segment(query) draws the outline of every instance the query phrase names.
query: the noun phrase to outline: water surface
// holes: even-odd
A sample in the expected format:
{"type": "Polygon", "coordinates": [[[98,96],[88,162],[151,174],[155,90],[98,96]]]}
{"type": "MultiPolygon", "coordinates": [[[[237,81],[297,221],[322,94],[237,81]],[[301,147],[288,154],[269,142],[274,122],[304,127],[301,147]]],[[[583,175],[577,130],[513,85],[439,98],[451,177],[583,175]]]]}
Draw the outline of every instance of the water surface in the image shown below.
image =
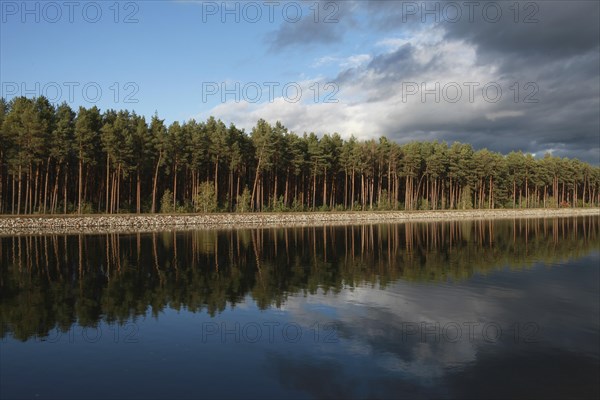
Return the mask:
{"type": "Polygon", "coordinates": [[[248,398],[597,398],[600,394],[600,300],[600,217],[582,217],[524,220],[387,224],[333,227],[177,232],[124,235],[64,235],[0,237],[0,397],[5,398],[115,398],[132,397],[155,398],[248,398]]]}

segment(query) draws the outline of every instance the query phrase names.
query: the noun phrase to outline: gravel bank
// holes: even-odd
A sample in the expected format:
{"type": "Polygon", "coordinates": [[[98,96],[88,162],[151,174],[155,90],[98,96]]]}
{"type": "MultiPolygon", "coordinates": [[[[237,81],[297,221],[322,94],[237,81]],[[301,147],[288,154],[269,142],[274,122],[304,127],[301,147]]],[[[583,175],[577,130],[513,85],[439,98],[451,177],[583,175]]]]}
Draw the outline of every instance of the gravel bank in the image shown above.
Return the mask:
{"type": "Polygon", "coordinates": [[[321,212],[299,213],[192,214],[167,215],[161,214],[133,215],[129,214],[113,215],[61,216],[0,216],[0,235],[67,233],[113,233],[148,232],[166,230],[221,229],[233,229],[253,227],[316,226],[393,222],[398,223],[412,221],[440,221],[494,219],[564,217],[590,215],[600,217],[600,208],[579,208],[577,209],[538,209],[516,210],[473,210],[386,212],[321,212]]]}

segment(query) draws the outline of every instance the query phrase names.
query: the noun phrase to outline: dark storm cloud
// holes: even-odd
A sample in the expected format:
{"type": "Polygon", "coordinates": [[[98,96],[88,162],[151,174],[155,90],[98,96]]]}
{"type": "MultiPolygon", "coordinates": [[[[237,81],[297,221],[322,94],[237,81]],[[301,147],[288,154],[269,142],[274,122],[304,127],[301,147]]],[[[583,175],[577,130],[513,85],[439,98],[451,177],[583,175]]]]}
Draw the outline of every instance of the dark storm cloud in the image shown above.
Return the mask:
{"type": "MultiPolygon", "coordinates": [[[[377,78],[375,78],[375,83],[382,88],[405,81],[424,71],[424,67],[417,64],[415,60],[414,47],[410,44],[406,44],[392,52],[375,56],[365,67],[355,67],[344,70],[333,81],[341,87],[357,81],[367,72],[373,72],[377,78]]],[[[366,101],[379,101],[392,95],[393,93],[382,90],[377,90],[377,97],[366,101]]]]}
{"type": "Polygon", "coordinates": [[[499,53],[504,56],[508,54],[517,54],[529,56],[536,55],[546,58],[569,56],[598,48],[600,1],[485,1],[469,2],[375,0],[361,3],[370,16],[370,25],[384,33],[401,30],[412,30],[422,25],[436,23],[442,25],[447,31],[447,39],[465,39],[479,46],[482,51],[499,53]]]}
{"type": "Polygon", "coordinates": [[[507,92],[503,102],[497,105],[498,110],[520,110],[524,115],[491,121],[482,116],[472,119],[468,123],[445,128],[457,133],[462,132],[462,140],[472,143],[478,147],[487,147],[504,153],[514,150],[521,150],[542,155],[544,151],[553,150],[555,155],[581,159],[594,164],[600,164],[600,125],[599,80],[598,73],[599,63],[598,54],[588,53],[583,56],[575,56],[541,65],[522,65],[520,71],[500,72],[498,80],[506,90],[516,81],[522,90],[516,102],[513,91],[507,92]],[[524,97],[528,93],[521,88],[531,81],[539,91],[534,96],[538,103],[526,103],[524,97]]]}
{"type": "Polygon", "coordinates": [[[366,114],[376,132],[363,133],[385,135],[399,142],[436,139],[471,143],[476,148],[486,148],[504,153],[519,149],[542,157],[547,150],[560,157],[578,158],[596,165],[600,164],[600,1],[521,1],[477,2],[471,20],[465,2],[456,2],[463,13],[457,22],[450,22],[442,11],[448,2],[386,1],[336,2],[339,6],[339,22],[335,24],[315,24],[309,15],[297,24],[283,24],[269,40],[273,50],[318,44],[338,44],[351,29],[363,29],[377,35],[376,41],[402,38],[405,43],[387,51],[375,47],[370,62],[340,71],[333,81],[339,85],[341,97],[348,88],[352,98],[344,103],[351,106],[380,107],[379,113],[366,114]],[[465,81],[488,78],[481,86],[493,81],[503,88],[502,100],[493,104],[484,104],[480,96],[473,105],[422,103],[408,110],[397,101],[403,82],[442,82],[457,76],[465,81]],[[474,64],[452,69],[453,58],[459,60],[466,55],[458,53],[454,57],[442,54],[444,45],[457,44],[473,49],[475,56],[474,64]],[[440,9],[437,23],[432,15],[423,15],[424,10],[440,9]],[[432,55],[425,63],[418,53],[423,48],[432,55]],[[433,40],[420,46],[415,42],[419,37],[433,40]],[[435,36],[441,29],[441,43],[435,44],[435,36]],[[498,8],[502,14],[495,22],[494,15],[498,8]],[[513,89],[515,84],[520,89],[516,99],[513,89]],[[525,101],[527,94],[532,94],[533,103],[525,101]]]}
{"type": "MultiPolygon", "coordinates": [[[[403,125],[400,132],[395,121],[389,121],[386,133],[402,141],[422,138],[427,140],[433,137],[451,141],[458,140],[471,143],[478,148],[486,147],[504,153],[514,150],[521,150],[542,155],[544,151],[553,151],[555,155],[578,158],[596,164],[600,164],[600,59],[599,55],[600,43],[600,2],[520,2],[517,8],[514,2],[493,2],[503,15],[497,22],[489,22],[494,18],[482,17],[486,2],[479,2],[479,13],[474,11],[472,22],[465,14],[455,23],[445,22],[442,14],[439,24],[445,31],[444,41],[463,41],[475,47],[478,66],[492,66],[496,68],[494,82],[498,82],[504,89],[502,101],[494,105],[494,113],[507,111],[523,114],[489,120],[487,116],[474,114],[467,119],[455,122],[424,119],[403,125]],[[535,84],[537,103],[526,103],[524,97],[532,91],[522,90],[527,83],[535,84]],[[521,89],[516,101],[510,88],[515,82],[521,89]],[[519,16],[515,16],[515,8],[519,9],[519,16]]],[[[396,87],[401,80],[410,80],[416,75],[438,70],[443,74],[443,66],[435,57],[426,65],[417,65],[410,48],[406,45],[392,53],[375,57],[367,68],[379,74],[378,84],[383,98],[389,95],[391,87],[396,87]]],[[[407,2],[373,2],[369,8],[384,30],[389,28],[422,24],[420,12],[424,6],[434,10],[433,4],[438,3],[443,7],[443,2],[415,3],[419,5],[417,15],[406,15],[407,2]]],[[[342,81],[347,80],[351,74],[345,73],[337,77],[342,81]]]]}
{"type": "Polygon", "coordinates": [[[413,75],[418,72],[422,71],[423,67],[417,66],[414,61],[414,47],[409,44],[405,44],[398,49],[390,53],[377,56],[368,64],[367,68],[370,69],[379,74],[385,74],[392,78],[400,77],[405,78],[413,75]]]}
{"type": "MultiPolygon", "coordinates": [[[[499,81],[505,92],[503,95],[504,101],[494,105],[494,112],[515,110],[524,114],[520,115],[491,119],[484,115],[473,115],[466,121],[453,122],[417,121],[411,126],[404,127],[409,131],[418,130],[446,132],[440,136],[446,140],[456,140],[471,143],[478,148],[486,147],[505,153],[515,150],[520,150],[540,154],[547,150],[559,150],[558,155],[580,158],[595,164],[599,164],[600,126],[598,113],[599,107],[597,90],[599,82],[587,82],[583,77],[579,80],[556,77],[534,80],[540,91],[534,96],[538,103],[524,103],[524,95],[528,92],[521,89],[520,99],[515,103],[514,92],[507,90],[512,84],[512,80],[499,81]]],[[[578,76],[579,69],[574,67],[574,76],[578,76]]],[[[522,89],[524,81],[516,80],[522,89]]]]}
{"type": "Polygon", "coordinates": [[[481,2],[480,12],[474,11],[473,23],[465,17],[459,19],[457,23],[442,22],[447,31],[447,39],[464,39],[477,45],[480,54],[497,55],[504,57],[524,57],[532,62],[536,59],[540,61],[566,58],[598,49],[600,1],[540,1],[538,2],[519,2],[517,8],[513,2],[493,2],[503,15],[497,18],[485,17],[484,9],[486,2],[481,2]]]}

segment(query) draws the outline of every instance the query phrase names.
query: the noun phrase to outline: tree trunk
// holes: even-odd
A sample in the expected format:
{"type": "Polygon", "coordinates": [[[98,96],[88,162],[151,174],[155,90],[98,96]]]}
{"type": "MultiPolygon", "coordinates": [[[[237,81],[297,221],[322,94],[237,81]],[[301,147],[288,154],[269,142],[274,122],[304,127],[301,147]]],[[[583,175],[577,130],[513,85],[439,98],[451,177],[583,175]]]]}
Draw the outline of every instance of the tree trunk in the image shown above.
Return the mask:
{"type": "Polygon", "coordinates": [[[284,203],[287,208],[288,205],[289,186],[290,172],[288,167],[286,174],[286,179],[284,195],[284,203]]]}
{"type": "MultiPolygon", "coordinates": [[[[45,182],[44,193],[43,198],[44,196],[43,203],[43,212],[45,215],[46,211],[48,193],[48,183],[49,177],[50,163],[51,159],[49,156],[47,160],[47,165],[45,177],[45,182]]],[[[0,197],[0,203],[1,201],[1,195],[0,197]]]]}
{"type": "Polygon", "coordinates": [[[372,211],[373,207],[373,193],[375,190],[375,186],[374,188],[375,182],[375,178],[373,177],[368,178],[371,180],[371,188],[369,194],[369,207],[372,211]]]}
{"type": "Polygon", "coordinates": [[[316,171],[316,167],[313,174],[313,188],[311,196],[312,196],[312,208],[313,212],[315,210],[316,202],[316,176],[317,178],[316,171]]]}
{"type": "Polygon", "coordinates": [[[63,213],[67,215],[68,207],[67,209],[67,204],[68,196],[67,198],[68,192],[68,162],[65,169],[64,187],[63,192],[63,213]]]}
{"type": "Polygon", "coordinates": [[[232,211],[233,207],[234,185],[233,187],[233,183],[234,175],[233,169],[230,168],[229,175],[229,183],[228,196],[229,202],[228,207],[228,211],[232,211]]]}
{"type": "Polygon", "coordinates": [[[344,207],[347,211],[348,206],[347,202],[348,198],[348,173],[346,169],[344,172],[344,207]]]}
{"type": "Polygon", "coordinates": [[[120,213],[120,197],[121,177],[121,166],[119,163],[117,170],[117,175],[116,194],[116,213],[120,213]]]}
{"type": "Polygon", "coordinates": [[[274,173],[274,180],[273,199],[273,204],[277,204],[278,198],[277,194],[278,186],[278,175],[276,170],[274,173]]]}
{"type": "Polygon", "coordinates": [[[494,177],[490,176],[489,183],[490,187],[489,188],[489,209],[492,209],[493,207],[493,178],[494,177]]]}
{"type": "Polygon", "coordinates": [[[363,210],[364,211],[366,203],[365,194],[365,190],[364,173],[361,172],[361,210],[363,210]]]}
{"type": "Polygon", "coordinates": [[[351,210],[353,210],[355,195],[355,171],[353,167],[352,172],[351,193],[350,206],[351,210]]]}
{"type": "Polygon", "coordinates": [[[215,174],[214,179],[215,193],[215,197],[217,200],[217,204],[218,202],[218,172],[219,160],[219,156],[218,154],[215,163],[215,174]]]}
{"type": "Polygon", "coordinates": [[[78,214],[81,214],[82,189],[83,183],[82,178],[83,180],[83,161],[80,154],[79,162],[79,166],[78,185],[78,214]]]}
{"type": "Polygon", "coordinates": [[[141,188],[140,171],[138,167],[137,172],[137,176],[136,193],[137,197],[136,206],[136,211],[138,214],[141,213],[141,188]]]}
{"type": "Polygon", "coordinates": [[[59,177],[60,175],[61,165],[62,164],[58,163],[56,173],[54,186],[52,200],[51,209],[51,213],[54,214],[56,210],[57,201],[58,197],[59,177]]]}
{"type": "Polygon", "coordinates": [[[107,214],[109,211],[109,203],[110,183],[110,157],[111,156],[107,155],[106,170],[106,203],[105,208],[107,214]]]}
{"type": "Polygon", "coordinates": [[[256,207],[255,206],[255,196],[260,172],[261,160],[263,159],[259,158],[256,169],[255,178],[254,180],[252,193],[251,198],[251,203],[253,211],[256,207]]]}
{"type": "Polygon", "coordinates": [[[156,212],[156,195],[157,187],[158,173],[160,165],[160,163],[162,159],[162,151],[159,151],[159,156],[158,160],[156,164],[153,180],[152,202],[152,208],[151,212],[154,213],[156,212]]]}
{"type": "Polygon", "coordinates": [[[327,201],[327,168],[325,168],[324,171],[323,191],[323,205],[326,205],[327,201]]]}
{"type": "Polygon", "coordinates": [[[516,179],[513,179],[513,209],[517,208],[516,207],[516,179]]]}
{"type": "Polygon", "coordinates": [[[176,162],[174,168],[173,187],[173,209],[175,212],[176,207],[177,185],[177,164],[176,162]]]}

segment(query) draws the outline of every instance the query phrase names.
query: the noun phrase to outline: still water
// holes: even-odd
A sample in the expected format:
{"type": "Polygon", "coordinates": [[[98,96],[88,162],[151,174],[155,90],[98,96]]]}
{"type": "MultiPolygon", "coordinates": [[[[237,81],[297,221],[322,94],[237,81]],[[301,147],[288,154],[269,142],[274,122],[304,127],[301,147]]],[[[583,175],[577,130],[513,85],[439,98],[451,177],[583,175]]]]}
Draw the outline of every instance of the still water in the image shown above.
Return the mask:
{"type": "Polygon", "coordinates": [[[130,234],[0,237],[0,398],[443,398],[597,398],[600,394],[600,217],[492,221],[448,222],[239,230],[171,232],[130,234]]]}

